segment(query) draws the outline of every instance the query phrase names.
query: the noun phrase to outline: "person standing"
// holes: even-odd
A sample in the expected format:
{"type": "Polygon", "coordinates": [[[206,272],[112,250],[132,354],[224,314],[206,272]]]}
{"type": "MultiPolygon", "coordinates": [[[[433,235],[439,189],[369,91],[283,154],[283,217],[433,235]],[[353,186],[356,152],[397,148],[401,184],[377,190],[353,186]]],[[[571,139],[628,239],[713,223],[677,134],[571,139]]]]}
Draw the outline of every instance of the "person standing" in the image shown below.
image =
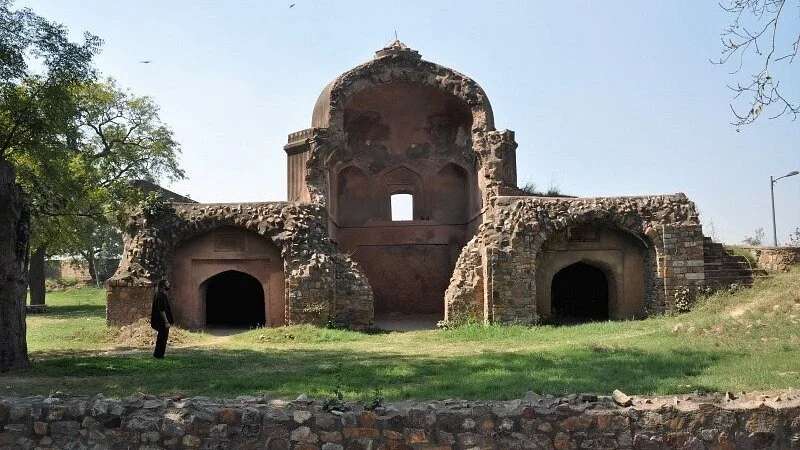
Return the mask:
{"type": "Polygon", "coordinates": [[[165,353],[170,327],[174,322],[169,303],[169,299],[168,295],[169,285],[167,281],[162,278],[157,286],[153,301],[151,315],[151,327],[158,332],[153,357],[159,359],[163,358],[165,353]]]}

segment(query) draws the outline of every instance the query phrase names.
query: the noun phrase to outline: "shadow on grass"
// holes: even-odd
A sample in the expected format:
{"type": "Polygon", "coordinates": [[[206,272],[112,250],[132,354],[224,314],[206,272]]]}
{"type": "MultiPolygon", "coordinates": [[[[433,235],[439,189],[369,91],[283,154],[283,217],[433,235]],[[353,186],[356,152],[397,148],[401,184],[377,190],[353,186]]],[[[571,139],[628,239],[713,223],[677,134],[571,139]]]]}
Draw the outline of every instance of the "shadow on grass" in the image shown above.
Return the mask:
{"type": "Polygon", "coordinates": [[[56,390],[76,394],[124,395],[139,392],[158,394],[202,395],[216,397],[250,394],[266,394],[292,398],[300,393],[316,396],[330,396],[337,388],[348,398],[367,399],[379,392],[387,399],[418,398],[446,398],[505,399],[519,397],[529,390],[546,393],[587,392],[608,393],[617,387],[628,393],[657,394],[719,389],[719,387],[696,385],[693,379],[724,359],[741,357],[734,353],[706,352],[692,350],[649,352],[634,349],[602,350],[583,347],[555,353],[514,353],[484,352],[466,356],[424,357],[374,352],[356,354],[346,351],[284,350],[271,351],[195,349],[169,352],[165,360],[153,360],[147,352],[115,356],[76,356],[47,358],[36,361],[33,369],[0,377],[0,384],[7,384],[15,394],[43,394],[56,390]]]}
{"type": "Polygon", "coordinates": [[[106,311],[105,305],[91,304],[75,305],[77,304],[71,304],[67,305],[47,305],[47,312],[33,315],[29,315],[29,317],[37,317],[53,319],[58,319],[100,317],[105,317],[106,311]]]}

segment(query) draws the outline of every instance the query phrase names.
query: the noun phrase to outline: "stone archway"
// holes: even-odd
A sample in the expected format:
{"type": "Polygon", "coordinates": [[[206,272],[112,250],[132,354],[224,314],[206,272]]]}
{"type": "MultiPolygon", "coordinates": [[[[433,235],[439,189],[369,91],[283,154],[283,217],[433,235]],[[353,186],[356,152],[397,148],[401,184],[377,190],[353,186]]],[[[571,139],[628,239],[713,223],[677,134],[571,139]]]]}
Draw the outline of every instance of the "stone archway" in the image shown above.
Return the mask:
{"type": "Polygon", "coordinates": [[[577,262],[561,269],[554,275],[551,284],[551,300],[550,321],[558,323],[576,323],[609,319],[610,287],[610,281],[603,270],[591,264],[584,262],[577,262]]]}
{"type": "Polygon", "coordinates": [[[201,294],[204,300],[206,327],[246,327],[250,328],[261,327],[265,325],[267,312],[263,285],[259,280],[248,274],[235,270],[228,270],[212,276],[200,285],[201,294]]]}
{"type": "Polygon", "coordinates": [[[279,326],[284,324],[285,314],[285,298],[283,260],[277,247],[268,240],[257,234],[237,227],[225,226],[210,231],[187,241],[178,246],[171,258],[170,277],[173,287],[171,294],[173,312],[178,325],[196,330],[208,326],[279,326]],[[244,307],[252,317],[246,320],[233,309],[228,312],[225,308],[250,304],[244,307]],[[210,312],[208,300],[210,293],[212,299],[210,312]],[[260,300],[260,310],[254,306],[260,300]],[[246,297],[245,301],[240,300],[241,295],[246,297]]]}
{"type": "Polygon", "coordinates": [[[646,291],[646,277],[649,249],[639,239],[627,232],[602,224],[583,224],[570,227],[562,232],[553,234],[542,246],[536,260],[536,310],[544,321],[568,322],[636,318],[644,315],[646,291]],[[565,302],[564,295],[574,297],[565,302]]]}

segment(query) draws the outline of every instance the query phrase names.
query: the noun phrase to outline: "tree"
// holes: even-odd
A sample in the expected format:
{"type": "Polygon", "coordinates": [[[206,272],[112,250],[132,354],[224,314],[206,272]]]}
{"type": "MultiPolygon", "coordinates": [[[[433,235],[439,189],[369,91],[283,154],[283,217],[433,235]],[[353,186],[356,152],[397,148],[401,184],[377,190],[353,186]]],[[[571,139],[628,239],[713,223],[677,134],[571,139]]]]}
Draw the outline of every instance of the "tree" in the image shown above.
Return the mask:
{"type": "Polygon", "coordinates": [[[795,247],[800,247],[800,227],[797,227],[794,231],[789,234],[788,241],[788,246],[795,247]]]}
{"type": "Polygon", "coordinates": [[[35,14],[30,9],[12,10],[10,0],[0,0],[0,207],[0,271],[4,272],[0,278],[0,372],[28,366],[28,361],[25,334],[25,270],[28,247],[28,210],[15,182],[14,166],[9,159],[25,157],[42,160],[52,157],[53,150],[63,147],[61,140],[73,122],[75,111],[68,91],[76,84],[90,80],[95,76],[91,62],[100,45],[99,38],[86,33],[80,43],[70,42],[66,29],[35,14]],[[42,68],[35,72],[32,67],[42,68]]]}
{"type": "Polygon", "coordinates": [[[526,182],[522,187],[518,188],[527,195],[543,197],[572,197],[569,195],[563,194],[560,190],[560,188],[554,184],[552,184],[548,187],[547,191],[540,191],[535,183],[531,182],[526,182]]]}
{"type": "Polygon", "coordinates": [[[721,33],[721,56],[711,62],[733,68],[731,75],[745,73],[746,77],[729,86],[735,96],[730,106],[733,117],[732,124],[739,129],[754,122],[766,112],[771,119],[789,114],[795,120],[800,112],[800,103],[785,95],[792,90],[785,87],[790,81],[788,76],[780,77],[780,71],[793,63],[800,49],[800,27],[797,16],[800,0],[724,0],[719,5],[731,18],[731,22],[721,33]]]}
{"type": "MultiPolygon", "coordinates": [[[[91,58],[99,51],[101,40],[87,33],[81,43],[70,42],[65,27],[42,18],[28,9],[12,10],[8,0],[0,0],[0,179],[0,251],[0,263],[4,267],[26,267],[29,248],[27,223],[29,215],[33,234],[33,256],[40,257],[48,251],[78,253],[82,250],[96,248],[92,241],[98,238],[98,227],[113,226],[127,206],[142,197],[129,181],[137,179],[183,178],[177,162],[179,147],[172,137],[172,131],[160,121],[157,106],[148,97],[137,97],[117,87],[113,80],[98,82],[91,58]],[[13,179],[27,192],[25,206],[13,179]]],[[[0,371],[28,366],[24,321],[25,271],[15,271],[0,278],[0,371]]],[[[43,276],[32,290],[43,292],[43,276]]],[[[34,275],[44,274],[35,267],[34,275]]]]}
{"type": "Polygon", "coordinates": [[[157,106],[150,98],[133,95],[119,87],[110,79],[103,82],[87,82],[76,85],[70,93],[77,113],[74,125],[62,139],[67,147],[61,158],[42,160],[24,157],[15,159],[20,183],[31,195],[32,232],[33,250],[30,276],[31,304],[44,304],[44,259],[47,254],[68,254],[84,256],[95,279],[95,259],[102,246],[108,249],[111,243],[107,240],[120,237],[111,230],[119,224],[129,207],[141,200],[143,195],[133,184],[134,180],[178,179],[185,175],[178,165],[179,144],[173,139],[173,133],[160,119],[157,106]]]}
{"type": "Polygon", "coordinates": [[[763,242],[766,237],[765,232],[763,228],[757,228],[752,236],[747,236],[743,239],[742,243],[752,246],[761,246],[763,242]]]}

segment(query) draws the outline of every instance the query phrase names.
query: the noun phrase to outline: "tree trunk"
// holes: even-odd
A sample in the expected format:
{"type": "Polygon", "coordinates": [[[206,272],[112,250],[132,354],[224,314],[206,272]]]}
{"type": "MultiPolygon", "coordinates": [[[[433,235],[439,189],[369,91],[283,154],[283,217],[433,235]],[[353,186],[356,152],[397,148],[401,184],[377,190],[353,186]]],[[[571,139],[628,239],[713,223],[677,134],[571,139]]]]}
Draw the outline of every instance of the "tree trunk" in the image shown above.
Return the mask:
{"type": "Polygon", "coordinates": [[[87,264],[88,271],[92,280],[96,284],[98,281],[98,277],[96,263],[93,252],[90,251],[84,255],[86,260],[87,264]]]}
{"type": "Polygon", "coordinates": [[[20,187],[16,185],[13,169],[6,161],[0,158],[0,372],[28,367],[29,363],[27,352],[25,316],[25,293],[26,284],[25,270],[28,251],[29,227],[29,214],[20,187]]]}
{"type": "Polygon", "coordinates": [[[35,250],[31,256],[28,277],[30,296],[30,305],[45,305],[45,281],[46,277],[45,268],[45,262],[46,250],[43,246],[35,250]]]}

